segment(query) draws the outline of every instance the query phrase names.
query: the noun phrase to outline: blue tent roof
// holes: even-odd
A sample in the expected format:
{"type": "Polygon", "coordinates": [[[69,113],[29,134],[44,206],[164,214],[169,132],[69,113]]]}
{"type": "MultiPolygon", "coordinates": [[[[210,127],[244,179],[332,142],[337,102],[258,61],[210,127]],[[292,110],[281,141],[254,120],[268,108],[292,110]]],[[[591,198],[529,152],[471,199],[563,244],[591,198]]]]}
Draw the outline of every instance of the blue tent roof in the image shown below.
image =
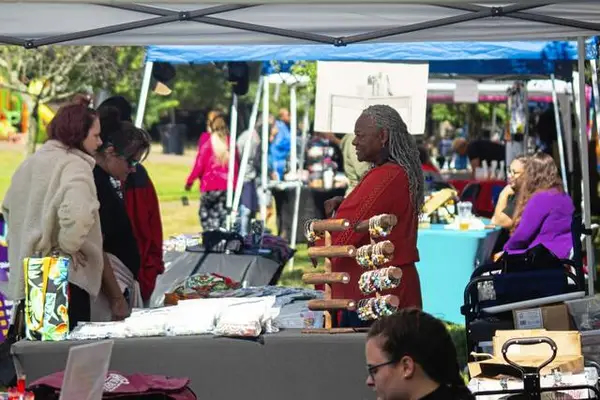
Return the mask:
{"type": "MultiPolygon", "coordinates": [[[[488,75],[508,73],[525,75],[536,74],[547,74],[561,70],[564,65],[577,58],[577,42],[552,41],[548,42],[538,41],[536,42],[437,42],[382,44],[354,44],[343,47],[336,47],[329,45],[294,45],[218,46],[150,46],[147,50],[147,60],[175,63],[201,63],[235,61],[358,61],[402,61],[429,62],[430,73],[488,75]]],[[[586,58],[597,58],[596,39],[589,39],[586,48],[586,58]]]]}

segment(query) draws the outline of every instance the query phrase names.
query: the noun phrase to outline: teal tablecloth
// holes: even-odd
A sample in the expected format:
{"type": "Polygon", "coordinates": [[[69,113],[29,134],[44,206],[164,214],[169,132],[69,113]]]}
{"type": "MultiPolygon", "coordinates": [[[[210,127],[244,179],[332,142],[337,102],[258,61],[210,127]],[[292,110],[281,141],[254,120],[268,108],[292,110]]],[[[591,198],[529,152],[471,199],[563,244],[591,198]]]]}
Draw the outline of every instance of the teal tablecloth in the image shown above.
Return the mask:
{"type": "Polygon", "coordinates": [[[443,225],[431,225],[431,228],[419,229],[418,238],[418,245],[420,261],[417,265],[421,287],[424,311],[446,321],[464,324],[464,318],[460,312],[460,308],[463,304],[464,290],[475,267],[488,262],[499,233],[499,229],[488,229],[481,231],[466,231],[446,230],[443,225]]]}

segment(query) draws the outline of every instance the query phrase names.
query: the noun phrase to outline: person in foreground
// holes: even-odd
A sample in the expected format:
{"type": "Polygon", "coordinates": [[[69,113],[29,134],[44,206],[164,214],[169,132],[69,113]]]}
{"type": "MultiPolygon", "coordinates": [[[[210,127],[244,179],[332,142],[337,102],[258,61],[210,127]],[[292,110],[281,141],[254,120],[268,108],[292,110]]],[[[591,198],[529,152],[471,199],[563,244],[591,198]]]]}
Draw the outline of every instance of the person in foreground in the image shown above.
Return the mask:
{"type": "Polygon", "coordinates": [[[428,314],[417,309],[404,309],[390,316],[379,319],[372,325],[368,334],[365,349],[368,375],[366,384],[374,389],[378,400],[471,400],[476,399],[466,386],[460,373],[455,346],[444,324],[439,320],[428,314]]]}
{"type": "MultiPolygon", "coordinates": [[[[424,199],[424,180],[417,145],[397,111],[386,105],[374,105],[364,110],[356,122],[354,143],[358,160],[371,163],[373,167],[365,174],[359,183],[346,198],[337,197],[329,200],[324,204],[329,217],[335,212],[335,218],[346,219],[353,225],[380,214],[393,214],[397,216],[398,222],[386,239],[391,241],[395,247],[394,255],[389,264],[401,268],[403,273],[400,285],[388,293],[399,297],[399,307],[422,307],[422,302],[419,278],[415,265],[419,259],[417,245],[418,218],[424,199]]],[[[363,296],[358,287],[358,281],[363,271],[353,258],[334,258],[332,265],[332,272],[348,272],[352,278],[348,285],[334,285],[332,298],[360,300],[363,296]]],[[[352,245],[357,248],[370,243],[369,234],[348,231],[332,233],[333,245],[352,245]]],[[[356,312],[345,312],[342,321],[343,326],[360,326],[356,312]]]]}
{"type": "MultiPolygon", "coordinates": [[[[82,105],[69,105],[60,109],[49,125],[48,130],[49,140],[19,166],[13,177],[2,206],[2,212],[8,223],[9,260],[11,265],[8,294],[12,300],[19,301],[25,298],[23,259],[38,254],[48,256],[55,250],[74,259],[68,274],[69,288],[69,314],[70,329],[74,328],[79,321],[91,321],[90,297],[94,298],[101,293],[108,294],[116,282],[114,275],[104,268],[102,247],[103,243],[96,190],[93,173],[96,151],[102,144],[99,120],[95,112],[82,105]]],[[[117,309],[120,298],[111,296],[115,319],[123,316],[117,309]]]]}
{"type": "Polygon", "coordinates": [[[520,253],[541,244],[560,258],[569,258],[573,245],[573,240],[571,228],[574,211],[574,205],[569,195],[565,193],[558,169],[552,157],[543,153],[537,153],[527,160],[524,173],[519,187],[517,204],[514,219],[514,228],[511,236],[505,245],[503,250],[509,253],[520,253]]]}

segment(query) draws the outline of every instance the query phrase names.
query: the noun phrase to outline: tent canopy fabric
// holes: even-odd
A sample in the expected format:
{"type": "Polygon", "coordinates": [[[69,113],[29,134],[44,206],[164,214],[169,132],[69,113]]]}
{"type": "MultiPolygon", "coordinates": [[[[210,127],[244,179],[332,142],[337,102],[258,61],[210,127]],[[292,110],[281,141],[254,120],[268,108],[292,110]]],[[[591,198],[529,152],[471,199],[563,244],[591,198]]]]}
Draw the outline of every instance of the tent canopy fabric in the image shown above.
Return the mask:
{"type": "Polygon", "coordinates": [[[0,1],[0,43],[20,45],[30,48],[57,43],[103,45],[184,45],[204,44],[223,45],[319,43],[340,46],[369,41],[384,43],[399,42],[465,41],[484,40],[559,40],[583,36],[592,36],[600,32],[600,8],[597,1],[582,0],[545,2],[530,0],[499,6],[484,4],[458,3],[446,0],[435,4],[394,2],[358,3],[299,3],[295,1],[273,3],[216,4],[203,1],[158,3],[153,1],[144,4],[127,1],[112,1],[104,3],[69,2],[65,3],[0,1]]]}
{"type": "MultiPolygon", "coordinates": [[[[345,47],[335,47],[328,45],[269,45],[235,46],[148,46],[146,61],[197,64],[203,63],[231,61],[369,61],[402,61],[429,62],[430,74],[453,74],[486,76],[510,73],[523,76],[555,74],[566,77],[571,76],[571,62],[577,59],[577,42],[552,41],[548,42],[537,41],[535,42],[453,42],[356,44],[345,47]]],[[[586,41],[586,58],[597,59],[597,44],[595,38],[586,41]]]]}

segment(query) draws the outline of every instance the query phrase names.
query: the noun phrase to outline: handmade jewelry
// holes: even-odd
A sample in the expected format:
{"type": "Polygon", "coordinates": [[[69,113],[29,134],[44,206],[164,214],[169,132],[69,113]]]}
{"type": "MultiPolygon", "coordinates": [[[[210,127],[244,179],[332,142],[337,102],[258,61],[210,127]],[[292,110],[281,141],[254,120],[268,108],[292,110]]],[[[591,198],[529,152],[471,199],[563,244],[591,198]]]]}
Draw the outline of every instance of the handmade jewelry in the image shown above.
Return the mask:
{"type": "Polygon", "coordinates": [[[304,233],[306,238],[309,243],[313,243],[322,238],[323,237],[319,235],[313,230],[312,226],[313,222],[318,221],[315,219],[310,219],[305,222],[304,227],[304,233]]]}
{"type": "Polygon", "coordinates": [[[385,229],[382,226],[383,215],[377,215],[369,219],[369,233],[371,238],[375,239],[385,237],[389,235],[391,231],[391,228],[385,229]]]}
{"type": "Polygon", "coordinates": [[[372,249],[371,258],[372,264],[377,267],[389,262],[390,260],[383,254],[383,250],[384,242],[380,242],[373,245],[372,249]]]}
{"type": "Polygon", "coordinates": [[[359,248],[358,247],[356,258],[357,263],[362,267],[366,269],[369,269],[374,267],[374,265],[371,258],[370,253],[372,253],[372,245],[366,245],[359,248]]]}
{"type": "Polygon", "coordinates": [[[358,303],[357,313],[359,318],[364,321],[377,319],[377,315],[375,314],[372,306],[372,302],[373,298],[367,299],[361,299],[358,303]]]}
{"type": "Polygon", "coordinates": [[[383,291],[395,288],[399,285],[401,279],[397,279],[391,275],[390,272],[393,267],[389,267],[382,269],[369,271],[365,272],[360,276],[358,284],[362,293],[369,294],[378,291],[383,291]]]}
{"type": "Polygon", "coordinates": [[[377,319],[377,318],[391,315],[397,311],[397,307],[390,305],[388,301],[391,295],[388,295],[375,298],[361,299],[358,303],[357,313],[359,318],[364,321],[377,319]]]}

